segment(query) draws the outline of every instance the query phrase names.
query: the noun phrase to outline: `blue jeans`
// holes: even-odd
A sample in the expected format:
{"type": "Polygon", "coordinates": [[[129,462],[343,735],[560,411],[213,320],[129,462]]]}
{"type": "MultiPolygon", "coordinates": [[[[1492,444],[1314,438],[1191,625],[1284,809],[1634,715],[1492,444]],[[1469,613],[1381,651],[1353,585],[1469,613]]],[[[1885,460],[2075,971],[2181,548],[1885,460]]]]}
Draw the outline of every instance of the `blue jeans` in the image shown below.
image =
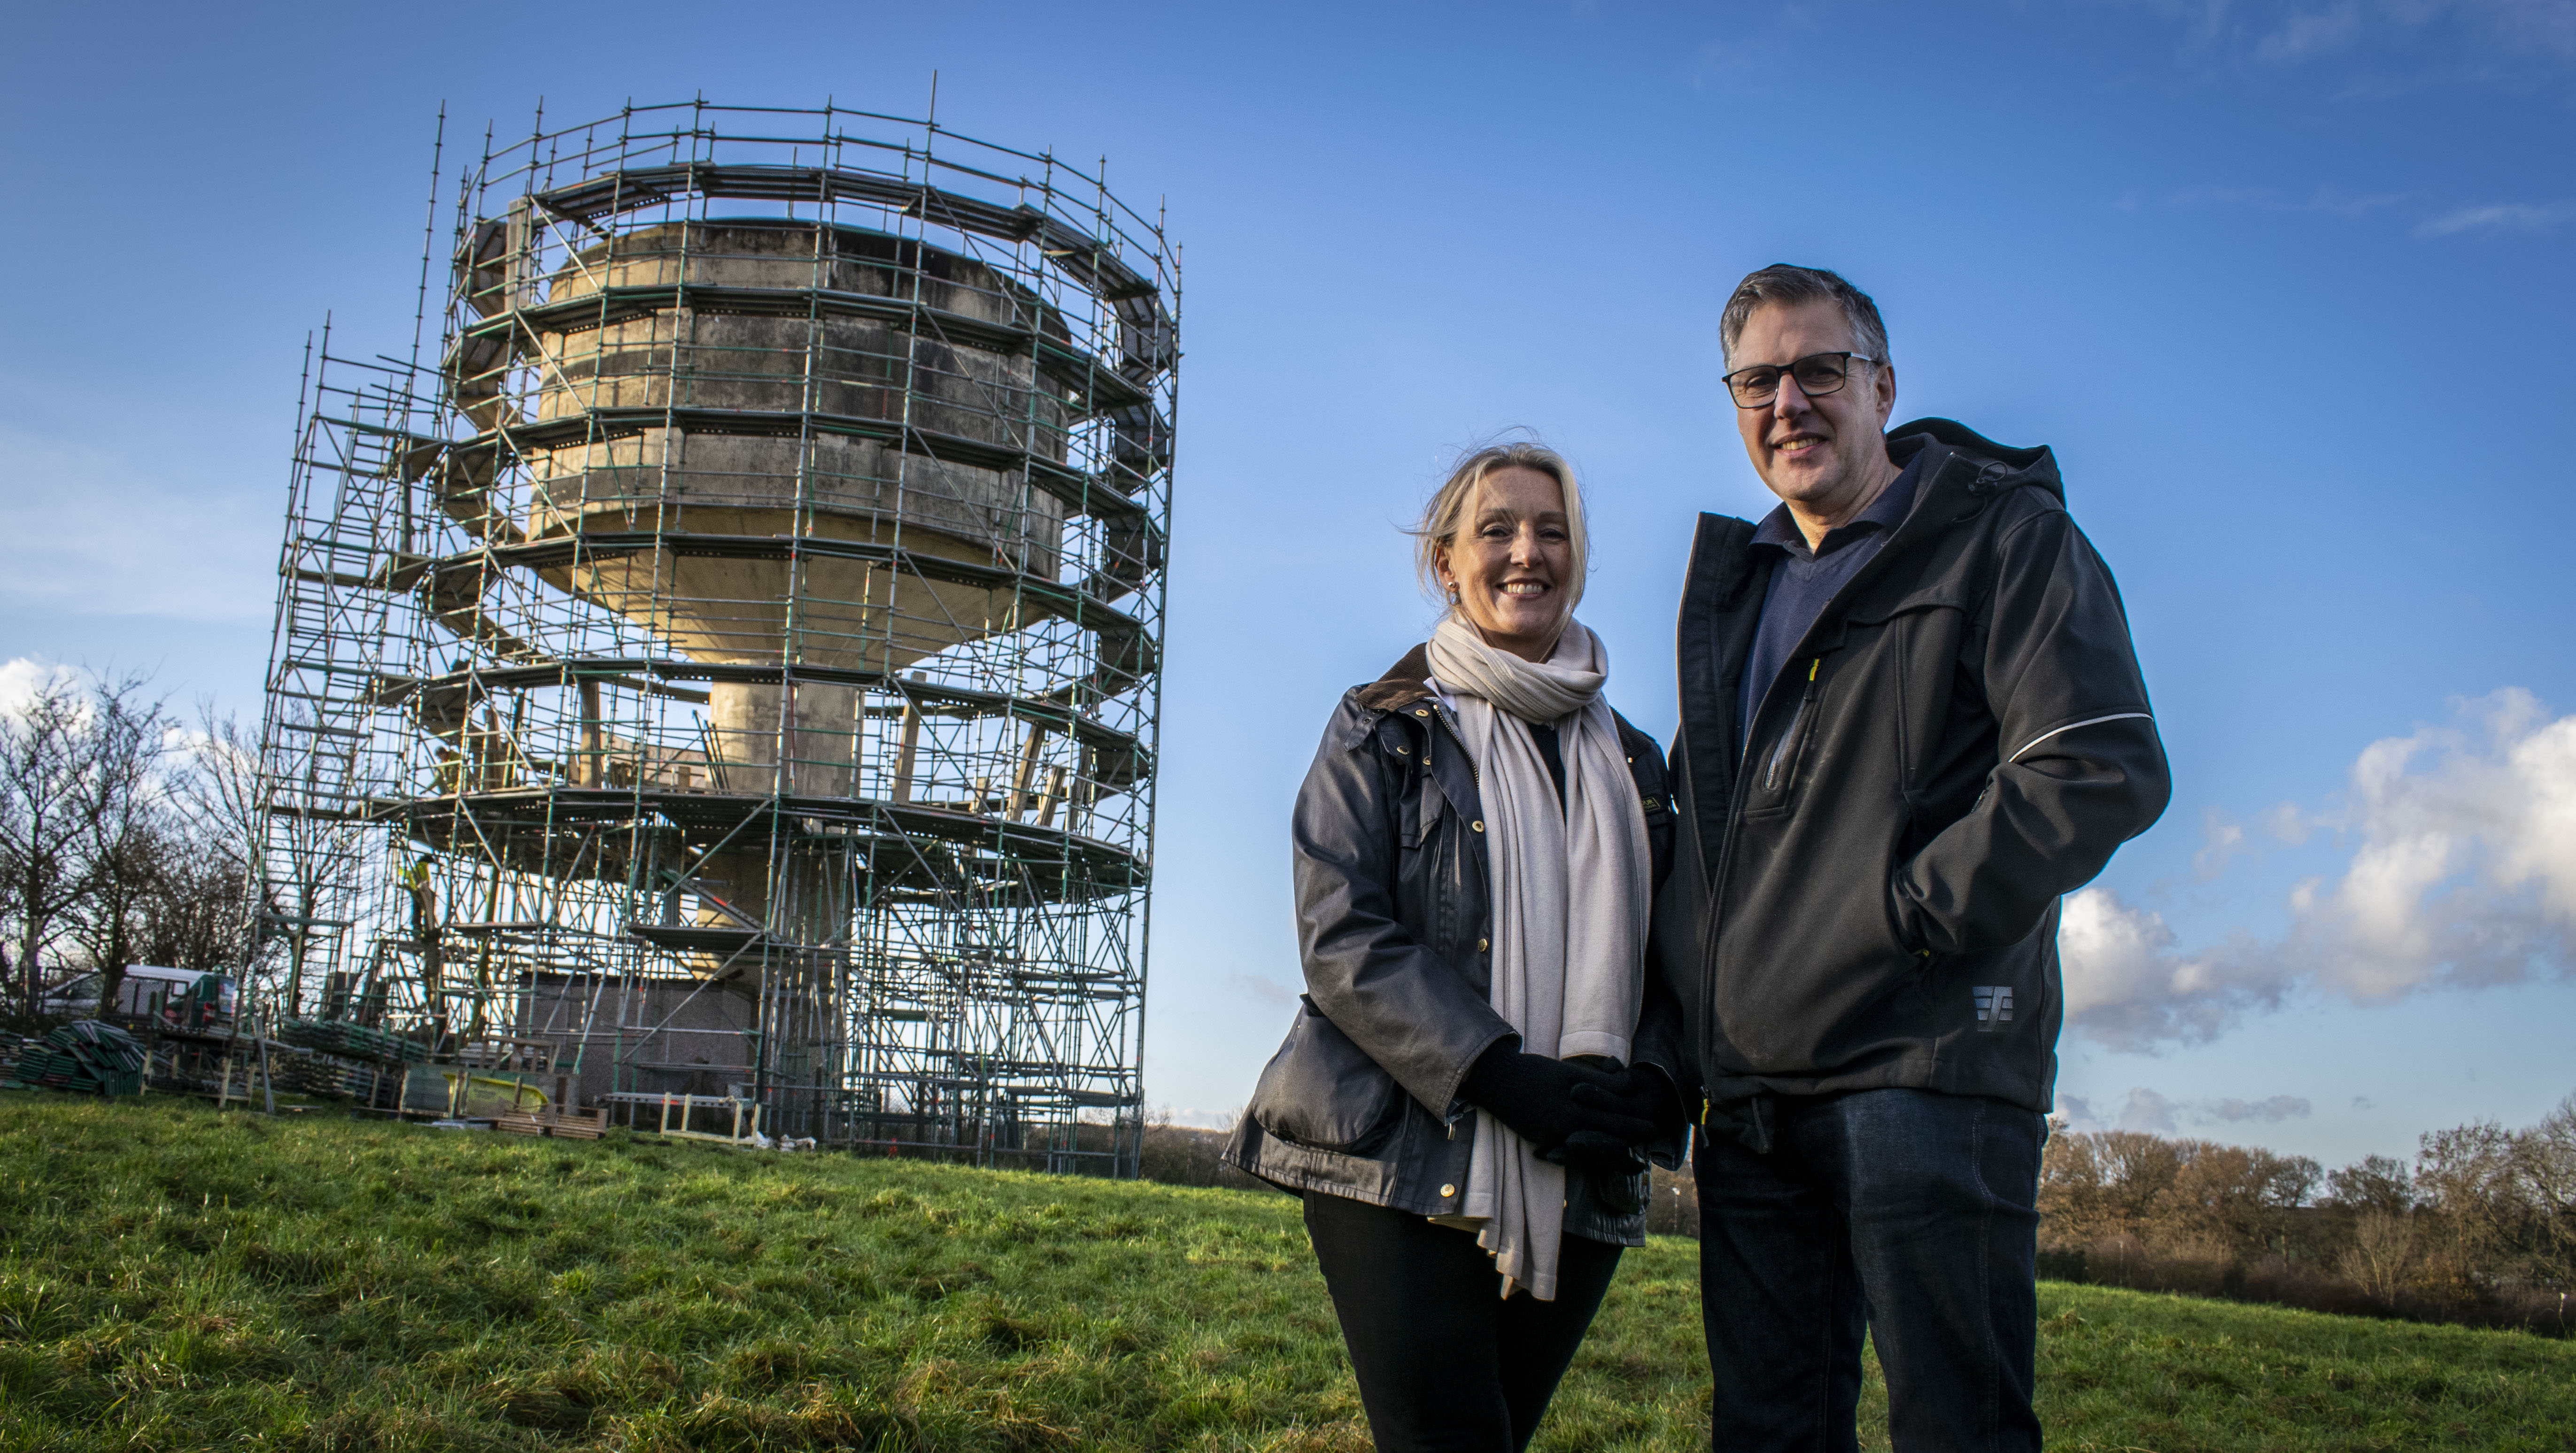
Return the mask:
{"type": "Polygon", "coordinates": [[[1938,1450],[2038,1450],[2042,1435],[2031,1405],[2034,1375],[2036,1192],[2044,1123],[2040,1114],[1999,1101],[1905,1088],[1777,1099],[1772,1151],[1763,1155],[1724,1135],[1702,1137],[1697,1153],[1704,1325],[1713,1373],[1712,1448],[1836,1453],[1854,1450],[1864,1328],[1875,1344],[1889,1390],[1891,1443],[1898,1453],[1938,1450]]]}

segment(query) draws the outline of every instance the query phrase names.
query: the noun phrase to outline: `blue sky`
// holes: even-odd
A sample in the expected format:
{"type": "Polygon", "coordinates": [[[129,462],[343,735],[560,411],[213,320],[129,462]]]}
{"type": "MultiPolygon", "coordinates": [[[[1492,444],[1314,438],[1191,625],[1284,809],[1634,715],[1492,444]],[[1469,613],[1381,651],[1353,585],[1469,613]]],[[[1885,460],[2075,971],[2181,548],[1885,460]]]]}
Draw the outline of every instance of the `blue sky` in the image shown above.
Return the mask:
{"type": "Polygon", "coordinates": [[[1183,384],[1148,1070],[1152,1099],[1213,1118],[1245,1097],[1299,982],[1286,893],[1285,810],[1338,691],[1381,670],[1429,625],[1398,531],[1459,447],[1525,425],[1575,456],[1595,509],[1595,575],[1583,613],[1615,651],[1614,699],[1658,737],[1673,726],[1671,619],[1693,512],[1766,509],[1717,385],[1716,315],[1737,276],[1776,259],[1834,266],[1877,295],[1891,327],[1901,417],[1946,414],[2004,441],[2057,448],[2074,512],[2120,576],[2176,771],[2174,807],[2080,902],[2062,1104],[2081,1123],[2171,1129],[2347,1160],[2471,1117],[2527,1124],[2576,1087],[2576,667],[2561,426],[2568,415],[2576,6],[2568,0],[2384,0],[1875,4],[626,7],[577,15],[515,7],[47,7],[20,17],[0,67],[1,268],[17,282],[0,336],[0,659],[155,667],[161,687],[255,715],[302,340],[332,310],[343,348],[398,350],[408,340],[434,115],[445,102],[452,139],[610,113],[630,97],[919,110],[937,70],[942,123],[997,142],[1101,156],[1130,200],[1164,197],[1187,258],[1183,384]]]}

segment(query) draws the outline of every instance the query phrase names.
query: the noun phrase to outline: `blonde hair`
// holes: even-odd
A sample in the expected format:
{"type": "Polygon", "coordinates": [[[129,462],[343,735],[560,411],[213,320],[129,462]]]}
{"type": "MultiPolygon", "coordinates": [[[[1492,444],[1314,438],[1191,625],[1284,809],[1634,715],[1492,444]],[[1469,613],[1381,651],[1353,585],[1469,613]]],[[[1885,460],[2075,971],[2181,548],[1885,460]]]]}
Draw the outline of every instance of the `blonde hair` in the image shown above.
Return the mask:
{"type": "Polygon", "coordinates": [[[1416,538],[1417,572],[1427,593],[1446,604],[1449,596],[1439,577],[1438,551],[1453,542],[1466,522],[1479,483],[1490,474],[1512,467],[1528,468],[1554,478],[1563,493],[1571,558],[1570,579],[1565,582],[1564,616],[1569,619],[1583,592],[1588,570],[1588,535],[1585,510],[1576,473],[1570,463],[1556,451],[1532,440],[1481,446],[1462,456],[1426,506],[1418,526],[1409,532],[1416,538]]]}

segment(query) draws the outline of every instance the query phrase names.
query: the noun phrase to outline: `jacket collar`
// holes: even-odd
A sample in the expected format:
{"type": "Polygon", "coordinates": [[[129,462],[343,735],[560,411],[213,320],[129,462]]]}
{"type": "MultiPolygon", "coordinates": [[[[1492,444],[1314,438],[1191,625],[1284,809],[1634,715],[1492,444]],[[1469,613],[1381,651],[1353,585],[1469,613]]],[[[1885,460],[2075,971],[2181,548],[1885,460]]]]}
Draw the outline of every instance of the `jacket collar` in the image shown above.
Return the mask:
{"type": "Polygon", "coordinates": [[[1360,689],[1358,704],[1369,710],[1391,711],[1431,697],[1428,679],[1431,675],[1426,642],[1415,646],[1375,682],[1360,689]]]}
{"type": "Polygon", "coordinates": [[[1998,444],[1947,418],[1926,418],[1897,426],[1887,434],[1889,457],[1901,467],[1920,461],[1921,473],[1911,518],[1980,507],[2009,488],[2037,488],[2063,506],[2064,485],[2052,451],[2046,446],[2023,448],[1998,444]]]}

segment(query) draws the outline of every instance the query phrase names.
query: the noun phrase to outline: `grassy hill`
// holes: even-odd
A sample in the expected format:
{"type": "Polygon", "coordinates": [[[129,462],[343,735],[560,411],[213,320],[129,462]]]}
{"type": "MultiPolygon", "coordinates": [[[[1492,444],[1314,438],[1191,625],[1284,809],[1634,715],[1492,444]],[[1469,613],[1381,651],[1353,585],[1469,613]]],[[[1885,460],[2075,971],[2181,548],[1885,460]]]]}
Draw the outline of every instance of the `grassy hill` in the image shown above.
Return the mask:
{"type": "MultiPolygon", "coordinates": [[[[1271,1194],[1036,1177],[846,1156],[767,1156],[642,1141],[559,1143],[314,1117],[272,1121],[158,1100],[109,1103],[0,1092],[0,1450],[255,1447],[286,1449],[1366,1448],[1365,1426],[1292,1200],[1271,1194]]],[[[2050,1284],[2042,1288],[2041,1401],[2054,1446],[2072,1449],[2576,1449],[2576,1344],[2050,1284]]],[[[1539,1441],[1552,1449],[1705,1447],[1693,1244],[1662,1238],[1629,1259],[1539,1441]]]]}

